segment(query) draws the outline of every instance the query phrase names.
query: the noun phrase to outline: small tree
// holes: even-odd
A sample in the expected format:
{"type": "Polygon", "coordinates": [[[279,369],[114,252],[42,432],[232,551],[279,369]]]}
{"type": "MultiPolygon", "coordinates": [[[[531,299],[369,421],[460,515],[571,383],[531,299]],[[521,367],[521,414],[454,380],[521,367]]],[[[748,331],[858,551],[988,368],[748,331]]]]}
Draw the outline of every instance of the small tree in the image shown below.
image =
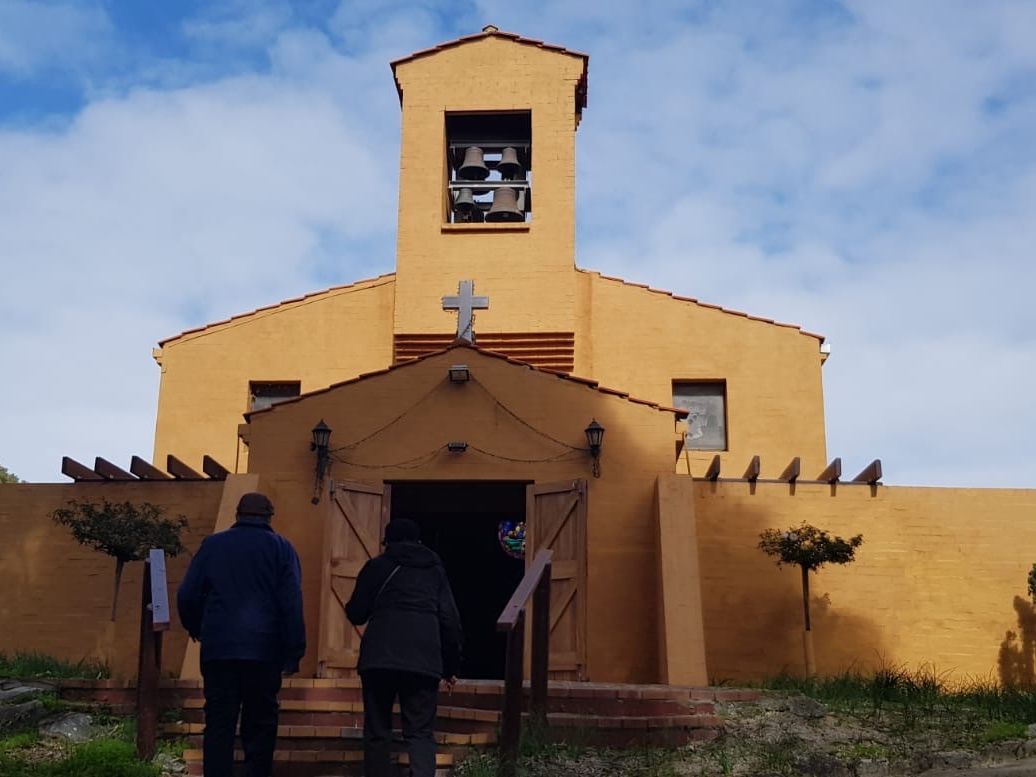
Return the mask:
{"type": "Polygon", "coordinates": [[[857,535],[846,540],[804,522],[800,527],[785,530],[769,529],[760,534],[759,548],[772,557],[776,558],[778,567],[786,564],[798,566],[801,570],[804,622],[804,648],[807,674],[813,677],[816,673],[812,637],[809,592],[809,573],[818,569],[825,564],[847,564],[854,560],[855,551],[863,542],[863,535],[857,535]]]}
{"type": "Polygon", "coordinates": [[[17,483],[21,482],[17,476],[7,470],[4,466],[0,465],[0,484],[7,483],[17,483]]]}
{"type": "Polygon", "coordinates": [[[128,562],[143,560],[151,548],[158,548],[175,557],[185,550],[180,538],[181,531],[189,525],[186,517],[180,515],[173,519],[164,518],[164,508],[146,502],[138,505],[128,502],[114,503],[103,500],[99,503],[70,501],[67,508],[59,508],[52,513],[52,518],[59,524],[69,528],[74,539],[80,544],[111,556],[116,560],[114,589],[111,616],[113,622],[116,618],[118,595],[124,565],[128,562]]]}

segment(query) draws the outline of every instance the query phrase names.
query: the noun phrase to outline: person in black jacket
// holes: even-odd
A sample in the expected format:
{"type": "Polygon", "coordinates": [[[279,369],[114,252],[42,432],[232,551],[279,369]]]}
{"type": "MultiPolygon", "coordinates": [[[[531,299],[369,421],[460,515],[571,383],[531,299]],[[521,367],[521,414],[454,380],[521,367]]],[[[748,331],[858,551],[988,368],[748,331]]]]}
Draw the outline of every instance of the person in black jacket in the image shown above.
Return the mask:
{"type": "Polygon", "coordinates": [[[440,678],[452,689],[460,666],[462,639],[460,620],[446,574],[438,555],[419,542],[419,526],[408,518],[390,521],[385,528],[385,553],[368,561],[360,571],[352,597],[345,607],[347,617],[354,625],[368,624],[362,639],[358,667],[363,685],[365,777],[387,777],[390,773],[390,747],[392,736],[392,709],[395,698],[399,698],[404,739],[410,756],[411,777],[433,777],[435,770],[435,745],[433,734],[440,678]]]}
{"type": "Polygon", "coordinates": [[[246,777],[270,777],[277,734],[278,700],[282,674],[296,674],[306,646],[299,557],[292,545],[269,526],[274,507],[263,493],[247,493],[239,500],[236,523],[229,529],[206,537],[178,589],[177,602],[181,622],[192,638],[201,641],[201,665],[205,694],[204,777],[230,777],[233,772],[234,737],[239,714],[246,777]]]}

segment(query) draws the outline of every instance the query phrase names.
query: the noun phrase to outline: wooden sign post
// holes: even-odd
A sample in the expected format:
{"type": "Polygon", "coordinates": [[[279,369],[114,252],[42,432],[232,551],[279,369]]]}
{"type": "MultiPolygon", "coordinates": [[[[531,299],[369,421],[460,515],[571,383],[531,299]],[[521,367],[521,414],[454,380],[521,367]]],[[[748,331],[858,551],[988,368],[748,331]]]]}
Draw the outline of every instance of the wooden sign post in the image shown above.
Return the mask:
{"type": "Polygon", "coordinates": [[[170,612],[164,551],[152,548],[145,563],[145,571],[143,577],[137,688],[137,756],[143,760],[151,760],[155,755],[158,724],[159,687],[162,647],[162,632],[170,628],[170,612]]]}

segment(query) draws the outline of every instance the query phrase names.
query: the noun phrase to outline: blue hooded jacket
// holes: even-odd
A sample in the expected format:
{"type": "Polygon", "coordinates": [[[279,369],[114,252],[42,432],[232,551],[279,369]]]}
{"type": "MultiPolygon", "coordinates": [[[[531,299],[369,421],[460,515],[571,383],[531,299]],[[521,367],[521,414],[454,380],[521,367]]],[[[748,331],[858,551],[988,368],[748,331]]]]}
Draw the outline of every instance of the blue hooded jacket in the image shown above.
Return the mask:
{"type": "Polygon", "coordinates": [[[275,532],[266,521],[240,517],[231,528],[207,537],[193,559],[176,595],[180,621],[191,636],[201,641],[201,662],[231,659],[279,663],[285,671],[295,672],[306,647],[301,588],[300,559],[290,542],[275,532]]]}

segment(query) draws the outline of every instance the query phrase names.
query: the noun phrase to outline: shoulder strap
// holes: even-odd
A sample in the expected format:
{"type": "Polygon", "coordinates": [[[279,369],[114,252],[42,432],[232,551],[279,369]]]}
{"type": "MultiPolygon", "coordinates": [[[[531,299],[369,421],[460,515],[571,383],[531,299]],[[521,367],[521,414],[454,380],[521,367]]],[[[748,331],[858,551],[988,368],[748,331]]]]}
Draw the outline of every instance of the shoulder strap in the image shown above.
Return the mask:
{"type": "Polygon", "coordinates": [[[372,607],[393,577],[394,577],[401,567],[400,565],[397,565],[388,576],[383,583],[376,594],[372,602],[372,607]]]}

